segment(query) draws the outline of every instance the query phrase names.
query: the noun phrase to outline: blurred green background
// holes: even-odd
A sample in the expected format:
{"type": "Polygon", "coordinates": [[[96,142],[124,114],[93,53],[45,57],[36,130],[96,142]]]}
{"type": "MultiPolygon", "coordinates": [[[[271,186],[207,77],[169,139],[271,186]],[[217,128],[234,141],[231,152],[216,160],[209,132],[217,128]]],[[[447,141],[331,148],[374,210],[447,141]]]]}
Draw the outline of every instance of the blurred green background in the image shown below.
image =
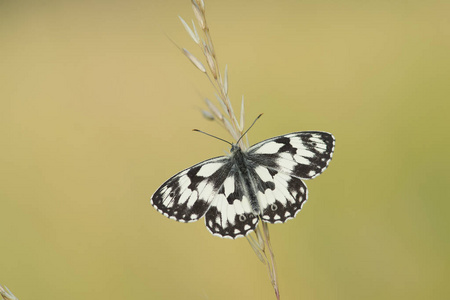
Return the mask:
{"type": "MultiPolygon", "coordinates": [[[[149,198],[159,185],[179,170],[228,150],[228,145],[190,131],[195,127],[229,139],[223,128],[200,117],[203,97],[215,97],[207,79],[174,47],[167,36],[201,57],[176,16],[180,15],[188,21],[193,17],[190,1],[51,1],[42,1],[0,1],[0,231],[0,283],[9,287],[19,299],[275,299],[266,270],[243,238],[233,241],[212,237],[202,221],[184,225],[165,218],[149,205],[149,198]]],[[[282,299],[448,299],[450,294],[449,181],[450,3],[445,1],[206,1],[206,12],[222,70],[228,63],[230,92],[237,111],[242,93],[245,97],[247,125],[259,112],[265,114],[248,135],[251,143],[292,131],[317,130],[330,131],[337,137],[336,153],[328,171],[309,183],[309,201],[296,219],[282,225],[270,225],[272,243],[277,260],[282,299]]]]}

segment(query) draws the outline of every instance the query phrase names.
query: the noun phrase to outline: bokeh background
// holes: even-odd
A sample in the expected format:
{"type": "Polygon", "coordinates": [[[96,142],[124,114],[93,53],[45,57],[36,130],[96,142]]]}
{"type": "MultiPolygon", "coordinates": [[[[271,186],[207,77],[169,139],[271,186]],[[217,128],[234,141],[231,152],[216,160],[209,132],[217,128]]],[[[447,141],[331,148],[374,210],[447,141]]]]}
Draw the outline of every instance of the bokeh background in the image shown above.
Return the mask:
{"type": "MultiPolygon", "coordinates": [[[[178,14],[189,21],[193,16],[189,0],[153,1],[4,1],[0,2],[0,283],[9,287],[19,299],[275,299],[266,270],[243,238],[233,241],[212,237],[202,221],[190,224],[177,223],[160,215],[148,202],[156,188],[175,172],[227,150],[228,145],[191,131],[194,127],[229,139],[221,127],[200,117],[204,97],[214,98],[213,90],[207,80],[167,38],[201,56],[179,21],[178,14]]],[[[222,69],[228,64],[230,95],[237,111],[241,95],[245,94],[247,125],[261,112],[265,114],[248,135],[251,143],[292,131],[319,130],[332,132],[337,138],[336,153],[328,171],[309,183],[310,200],[294,221],[269,227],[277,263],[282,299],[448,299],[450,295],[449,181],[450,3],[445,1],[206,1],[207,16],[222,69]]]]}

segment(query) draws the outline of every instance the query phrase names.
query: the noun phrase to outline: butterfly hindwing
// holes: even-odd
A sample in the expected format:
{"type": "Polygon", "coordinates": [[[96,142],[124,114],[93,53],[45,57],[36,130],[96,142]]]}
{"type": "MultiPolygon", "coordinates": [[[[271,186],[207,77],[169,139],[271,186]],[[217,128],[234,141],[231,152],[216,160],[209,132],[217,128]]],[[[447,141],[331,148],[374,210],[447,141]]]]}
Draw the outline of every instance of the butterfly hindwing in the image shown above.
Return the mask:
{"type": "Polygon", "coordinates": [[[256,183],[258,191],[258,197],[262,220],[271,223],[283,223],[288,220],[294,218],[301,209],[303,205],[307,200],[308,193],[307,188],[301,179],[287,175],[283,173],[262,166],[258,166],[254,170],[255,173],[253,177],[256,183]]]}
{"type": "Polygon", "coordinates": [[[155,192],[151,198],[151,203],[159,212],[172,219],[183,222],[191,222],[196,221],[202,217],[209,208],[213,200],[230,170],[231,166],[227,157],[216,157],[200,163],[182,171],[172,177],[168,180],[155,192]]]}
{"type": "Polygon", "coordinates": [[[244,190],[243,181],[238,172],[233,168],[229,175],[225,180],[221,189],[214,199],[211,205],[205,216],[205,223],[209,231],[214,235],[227,238],[235,238],[244,236],[255,229],[258,223],[259,219],[253,212],[249,200],[245,194],[244,190]]]}

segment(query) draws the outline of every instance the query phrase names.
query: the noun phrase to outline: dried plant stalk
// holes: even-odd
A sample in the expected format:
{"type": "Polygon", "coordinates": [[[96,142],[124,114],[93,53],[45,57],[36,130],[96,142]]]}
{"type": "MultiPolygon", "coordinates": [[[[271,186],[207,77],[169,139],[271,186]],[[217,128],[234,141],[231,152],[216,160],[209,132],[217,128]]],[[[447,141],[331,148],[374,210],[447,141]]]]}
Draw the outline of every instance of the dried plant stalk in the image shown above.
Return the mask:
{"type": "MultiPolygon", "coordinates": [[[[212,84],[216,92],[216,96],[220,109],[208,99],[204,100],[210,112],[202,111],[204,117],[210,120],[214,120],[220,123],[230,134],[236,141],[242,136],[244,128],[244,97],[242,97],[239,122],[235,115],[229,97],[228,66],[225,67],[224,76],[221,74],[217,57],[214,46],[206,20],[204,0],[192,0],[193,11],[203,37],[199,35],[193,23],[193,31],[184,20],[180,17],[182,23],[189,35],[199,47],[205,58],[207,68],[195,57],[190,52],[183,48],[182,51],[197,68],[204,73],[212,84]]],[[[259,259],[267,266],[269,277],[275,292],[276,298],[280,300],[279,286],[277,280],[277,276],[275,263],[275,259],[270,242],[269,229],[267,223],[260,221],[253,235],[247,235],[246,237],[250,245],[259,259]]],[[[246,135],[246,139],[240,139],[239,146],[244,150],[249,148],[248,139],[246,135]]]]}

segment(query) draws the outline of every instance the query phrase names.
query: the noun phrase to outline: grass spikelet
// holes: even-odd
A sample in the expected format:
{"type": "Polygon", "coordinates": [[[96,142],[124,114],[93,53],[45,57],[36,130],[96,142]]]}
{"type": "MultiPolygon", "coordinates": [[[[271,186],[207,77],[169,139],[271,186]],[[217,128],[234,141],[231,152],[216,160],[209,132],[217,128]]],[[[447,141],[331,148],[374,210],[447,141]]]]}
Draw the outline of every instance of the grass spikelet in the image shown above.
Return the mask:
{"type": "Polygon", "coordinates": [[[224,84],[223,82],[224,90],[224,94],[228,96],[228,67],[229,66],[225,65],[224,78],[224,84]]]}
{"type": "Polygon", "coordinates": [[[192,8],[193,7],[194,14],[199,24],[202,29],[203,30],[207,30],[206,20],[204,14],[204,10],[202,13],[202,11],[199,7],[196,2],[193,2],[192,8]]]}
{"type": "Polygon", "coordinates": [[[206,32],[207,44],[210,54],[215,58],[216,58],[215,53],[214,47],[212,41],[211,36],[210,38],[209,32],[206,32]]]}
{"type": "Polygon", "coordinates": [[[205,10],[205,5],[203,0],[193,0],[192,2],[194,3],[195,2],[198,6],[202,12],[203,14],[205,10]]]}
{"type": "Polygon", "coordinates": [[[204,73],[206,73],[206,69],[202,63],[186,49],[184,48],[182,48],[182,51],[186,56],[198,69],[204,73]]]}
{"type": "MultiPolygon", "coordinates": [[[[200,43],[200,39],[196,33],[196,32],[194,33],[189,26],[180,15],[179,18],[183,25],[185,29],[193,40],[194,40],[194,42],[198,44],[200,43]]],[[[194,27],[195,29],[195,24],[194,27]]]]}
{"type": "Polygon", "coordinates": [[[215,107],[210,100],[206,98],[205,101],[208,107],[212,114],[218,118],[218,119],[222,121],[224,118],[224,117],[220,111],[220,110],[215,107]]]}
{"type": "Polygon", "coordinates": [[[221,106],[223,110],[228,117],[230,117],[229,110],[227,106],[221,97],[217,94],[215,94],[216,98],[221,106]]]}
{"type": "Polygon", "coordinates": [[[215,119],[214,115],[210,112],[206,110],[204,110],[202,109],[201,111],[204,118],[211,121],[214,121],[215,119]]]}
{"type": "Polygon", "coordinates": [[[205,50],[205,56],[209,67],[212,74],[215,80],[216,79],[217,81],[217,71],[215,61],[213,57],[209,51],[208,47],[206,45],[205,50]]]}
{"type": "Polygon", "coordinates": [[[200,38],[197,31],[195,24],[193,20],[191,20],[192,22],[193,27],[195,36],[197,38],[195,39],[199,41],[195,42],[199,45],[200,45],[200,38]]]}

